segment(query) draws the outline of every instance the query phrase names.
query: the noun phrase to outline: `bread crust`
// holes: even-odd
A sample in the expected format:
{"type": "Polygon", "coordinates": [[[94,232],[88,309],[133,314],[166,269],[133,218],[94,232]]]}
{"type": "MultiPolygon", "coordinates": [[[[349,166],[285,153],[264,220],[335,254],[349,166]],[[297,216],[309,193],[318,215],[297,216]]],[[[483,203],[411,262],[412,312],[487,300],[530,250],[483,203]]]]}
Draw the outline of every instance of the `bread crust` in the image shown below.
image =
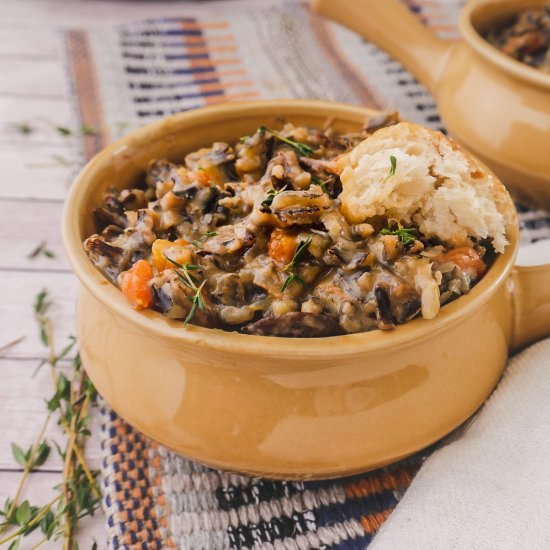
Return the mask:
{"type": "Polygon", "coordinates": [[[452,246],[470,245],[472,239],[491,239],[496,252],[502,252],[508,243],[507,235],[517,222],[517,214],[509,193],[502,183],[488,168],[444,134],[409,122],[401,123],[378,130],[360,143],[351,151],[335,160],[342,181],[341,210],[348,221],[353,224],[365,222],[376,216],[395,218],[404,224],[416,226],[427,238],[435,237],[452,246]],[[396,164],[392,175],[392,163],[396,164]]]}

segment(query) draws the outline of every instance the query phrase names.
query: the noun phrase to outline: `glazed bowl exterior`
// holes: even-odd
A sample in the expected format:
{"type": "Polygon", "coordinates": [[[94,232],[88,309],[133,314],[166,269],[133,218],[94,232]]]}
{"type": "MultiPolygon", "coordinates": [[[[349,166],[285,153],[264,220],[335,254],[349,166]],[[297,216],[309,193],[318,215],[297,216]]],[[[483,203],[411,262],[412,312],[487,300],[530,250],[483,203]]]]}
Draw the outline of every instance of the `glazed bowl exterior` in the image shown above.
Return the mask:
{"type": "Polygon", "coordinates": [[[550,326],[550,295],[541,291],[542,284],[550,281],[548,267],[520,270],[512,268],[517,248],[518,226],[509,227],[511,244],[471,293],[443,307],[438,317],[430,322],[419,318],[395,329],[317,339],[296,339],[254,336],[184,325],[152,311],[135,311],[90,262],[81,243],[94,229],[92,211],[109,187],[126,188],[137,181],[153,158],[181,161],[186,153],[216,141],[232,141],[282,117],[295,123],[321,127],[330,116],[337,131],[358,130],[369,113],[367,109],[341,104],[312,101],[286,100],[222,105],[180,114],[149,125],[106,148],[86,166],[74,184],[64,210],[63,233],[67,255],[81,284],[77,315],[78,338],[84,366],[101,394],[119,415],[150,437],[185,456],[218,468],[275,478],[319,478],[339,476],[372,469],[404,457],[432,443],[465,421],[484,401],[500,377],[510,349],[542,336],[550,326]]]}
{"type": "Polygon", "coordinates": [[[397,59],[421,81],[436,98],[439,111],[449,134],[481,159],[498,175],[516,198],[525,202],[550,209],[550,75],[513,59],[486,42],[482,35],[491,25],[505,21],[525,9],[543,7],[549,0],[472,0],[464,6],[460,19],[461,41],[445,41],[438,38],[399,0],[312,0],[312,6],[318,12],[347,26],[371,41],[397,59]]]}

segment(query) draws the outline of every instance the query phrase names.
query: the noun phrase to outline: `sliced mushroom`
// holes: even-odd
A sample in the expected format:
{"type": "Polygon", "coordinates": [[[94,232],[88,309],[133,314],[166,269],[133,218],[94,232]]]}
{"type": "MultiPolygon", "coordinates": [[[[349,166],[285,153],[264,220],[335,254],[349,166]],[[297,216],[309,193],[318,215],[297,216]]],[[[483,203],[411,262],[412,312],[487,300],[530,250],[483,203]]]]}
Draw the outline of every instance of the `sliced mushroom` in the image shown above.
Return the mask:
{"type": "Polygon", "coordinates": [[[123,249],[117,246],[105,242],[102,238],[97,235],[93,235],[84,241],[84,247],[93,263],[103,272],[110,281],[116,284],[119,273],[125,269],[125,253],[123,249]]]}
{"type": "Polygon", "coordinates": [[[376,313],[378,326],[381,330],[386,330],[394,328],[395,324],[395,320],[392,313],[390,299],[387,291],[384,287],[377,285],[374,290],[374,294],[377,307],[376,313]]]}
{"type": "Polygon", "coordinates": [[[269,178],[283,181],[294,190],[304,190],[309,188],[311,184],[311,174],[303,170],[298,161],[298,158],[295,151],[287,146],[278,150],[277,154],[271,159],[267,167],[266,173],[262,179],[269,178]]]}
{"type": "Polygon", "coordinates": [[[245,296],[245,291],[243,283],[240,277],[235,273],[220,273],[222,274],[213,276],[210,280],[212,298],[219,303],[229,306],[241,306],[244,304],[245,296]]]}
{"type": "Polygon", "coordinates": [[[176,185],[181,183],[181,177],[185,170],[182,173],[182,167],[171,163],[166,160],[156,160],[151,162],[148,168],[146,176],[146,183],[149,187],[154,188],[158,182],[162,182],[173,181],[176,185]]]}
{"type": "Polygon", "coordinates": [[[215,142],[211,148],[202,148],[185,156],[185,163],[189,170],[197,171],[198,170],[203,171],[211,182],[219,185],[234,178],[236,174],[234,168],[233,162],[235,159],[235,154],[233,150],[227,143],[219,142],[215,142]]]}
{"type": "Polygon", "coordinates": [[[255,335],[304,338],[310,338],[332,336],[342,334],[342,331],[338,323],[334,318],[321,314],[298,312],[289,312],[275,317],[265,318],[248,325],[243,329],[246,333],[255,335]]]}
{"type": "Polygon", "coordinates": [[[309,225],[318,222],[322,215],[330,210],[331,204],[331,200],[322,190],[319,186],[313,185],[306,191],[286,191],[279,193],[275,196],[271,205],[271,211],[283,226],[300,225],[309,225]]]}
{"type": "Polygon", "coordinates": [[[363,127],[363,131],[370,134],[381,128],[394,125],[400,122],[399,117],[399,113],[396,111],[379,111],[375,112],[366,119],[363,127]]]}
{"type": "Polygon", "coordinates": [[[314,158],[301,156],[299,159],[300,163],[304,164],[312,169],[316,172],[320,172],[325,171],[333,174],[337,174],[337,168],[332,160],[320,159],[316,159],[314,158]]]}
{"type": "Polygon", "coordinates": [[[99,207],[94,209],[94,215],[100,226],[104,227],[110,225],[115,225],[123,228],[127,226],[128,221],[124,211],[124,206],[113,193],[108,193],[101,207],[99,207]]]}
{"type": "Polygon", "coordinates": [[[216,236],[210,238],[203,243],[202,250],[213,254],[225,255],[234,253],[244,248],[251,246],[254,242],[255,237],[248,229],[245,222],[234,225],[229,225],[218,228],[216,236]]]}
{"type": "Polygon", "coordinates": [[[244,139],[243,143],[237,145],[237,159],[235,162],[235,167],[238,175],[241,176],[249,175],[255,179],[259,179],[265,171],[267,163],[268,143],[265,132],[259,130],[254,134],[244,139]]]}

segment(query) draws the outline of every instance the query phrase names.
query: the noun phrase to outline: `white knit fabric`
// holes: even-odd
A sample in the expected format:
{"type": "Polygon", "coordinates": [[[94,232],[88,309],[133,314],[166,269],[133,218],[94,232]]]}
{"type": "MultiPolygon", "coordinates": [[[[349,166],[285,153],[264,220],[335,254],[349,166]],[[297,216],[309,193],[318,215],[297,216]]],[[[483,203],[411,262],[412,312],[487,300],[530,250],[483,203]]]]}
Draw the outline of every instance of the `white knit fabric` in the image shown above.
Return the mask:
{"type": "MultiPolygon", "coordinates": [[[[550,339],[534,345],[511,360],[500,384],[473,421],[445,446],[433,454],[424,464],[406,493],[369,548],[375,550],[550,550],[550,339]]],[[[523,258],[536,256],[542,250],[540,244],[532,247],[523,258]]]]}

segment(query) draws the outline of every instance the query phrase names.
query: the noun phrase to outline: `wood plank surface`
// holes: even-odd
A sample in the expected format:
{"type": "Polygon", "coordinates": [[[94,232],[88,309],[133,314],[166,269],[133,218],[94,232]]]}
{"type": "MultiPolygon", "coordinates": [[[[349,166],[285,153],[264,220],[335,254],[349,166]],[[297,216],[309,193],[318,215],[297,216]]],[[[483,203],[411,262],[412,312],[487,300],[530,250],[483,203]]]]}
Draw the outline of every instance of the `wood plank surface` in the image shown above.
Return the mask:
{"type": "MultiPolygon", "coordinates": [[[[146,18],[190,13],[195,8],[217,10],[221,4],[226,11],[239,3],[211,2],[152,2],[85,0],[2,0],[0,15],[0,163],[5,168],[0,183],[0,347],[17,338],[26,337],[18,344],[0,354],[0,503],[14,494],[21,476],[21,470],[12,457],[11,442],[26,448],[33,444],[45,417],[45,400],[52,395],[51,376],[47,366],[32,375],[46,352],[40,340],[32,306],[36,293],[48,288],[52,303],[49,313],[55,329],[56,348],[60,350],[75,331],[74,314],[77,283],[63,254],[60,233],[60,220],[64,198],[82,162],[78,137],[64,137],[54,127],[62,126],[74,129],[78,126],[66,73],[61,30],[72,28],[98,28],[146,18]],[[55,254],[53,260],[42,255],[33,259],[27,256],[42,242],[55,254]],[[33,131],[25,135],[18,128],[22,124],[29,125],[33,131]]],[[[54,495],[52,488],[61,481],[61,462],[55,451],[37,473],[32,474],[23,496],[37,503],[45,503],[54,495]]],[[[100,549],[106,548],[106,530],[103,513],[83,521],[78,533],[79,547],[89,549],[94,539],[100,549]]],[[[92,468],[99,467],[101,458],[98,410],[92,410],[91,437],[86,448],[86,456],[92,468]]],[[[45,435],[51,441],[63,442],[61,430],[53,419],[45,435]]],[[[30,549],[38,540],[36,534],[22,542],[21,548],[30,549]]],[[[60,549],[58,541],[42,545],[44,549],[60,549]]],[[[70,362],[66,361],[59,367],[66,372],[70,367],[70,362]]]]}

